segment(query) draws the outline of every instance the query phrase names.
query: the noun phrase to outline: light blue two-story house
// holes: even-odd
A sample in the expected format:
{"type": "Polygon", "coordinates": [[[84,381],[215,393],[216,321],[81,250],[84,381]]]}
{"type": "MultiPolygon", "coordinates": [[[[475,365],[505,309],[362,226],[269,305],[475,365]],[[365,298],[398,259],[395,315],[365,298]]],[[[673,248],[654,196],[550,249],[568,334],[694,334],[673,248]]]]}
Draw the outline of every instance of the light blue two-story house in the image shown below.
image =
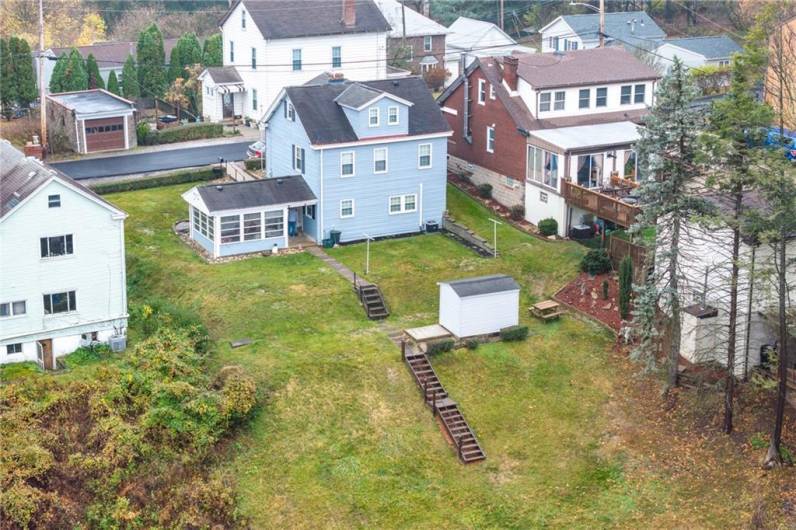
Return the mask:
{"type": "Polygon", "coordinates": [[[263,118],[265,149],[266,178],[259,181],[193,188],[183,196],[191,206],[191,237],[214,257],[284,248],[295,243],[319,243],[335,234],[343,242],[422,232],[429,221],[441,224],[446,205],[447,141],[452,132],[424,82],[419,76],[365,82],[352,82],[334,79],[283,89],[263,118]]]}

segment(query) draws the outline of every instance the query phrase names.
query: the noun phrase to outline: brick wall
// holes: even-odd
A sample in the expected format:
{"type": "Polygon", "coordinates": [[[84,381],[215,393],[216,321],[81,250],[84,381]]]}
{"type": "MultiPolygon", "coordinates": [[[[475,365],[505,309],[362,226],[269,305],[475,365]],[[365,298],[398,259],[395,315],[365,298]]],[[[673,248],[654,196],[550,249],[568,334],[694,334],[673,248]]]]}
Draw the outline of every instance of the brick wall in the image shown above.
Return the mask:
{"type": "MultiPolygon", "coordinates": [[[[444,68],[445,42],[445,35],[434,35],[432,38],[432,50],[428,52],[424,50],[424,39],[422,36],[416,37],[407,37],[406,42],[412,49],[412,59],[407,67],[414,73],[420,74],[420,62],[425,56],[432,54],[438,61],[437,67],[444,68]]],[[[390,38],[388,41],[388,57],[392,58],[398,56],[402,42],[402,38],[390,38]]]]}
{"type": "Polygon", "coordinates": [[[522,183],[513,179],[507,180],[505,176],[483,167],[472,164],[455,156],[449,155],[448,162],[448,168],[450,172],[461,174],[471,174],[470,179],[473,184],[478,185],[486,183],[492,186],[492,198],[505,206],[510,207],[516,205],[524,205],[525,200],[524,195],[524,187],[522,183]]]}
{"type": "Polygon", "coordinates": [[[76,134],[75,120],[72,111],[51,100],[47,100],[47,121],[48,143],[53,148],[65,148],[70,149],[76,152],[80,152],[79,140],[76,134]],[[65,136],[68,140],[68,145],[58,145],[59,139],[65,136]]]}

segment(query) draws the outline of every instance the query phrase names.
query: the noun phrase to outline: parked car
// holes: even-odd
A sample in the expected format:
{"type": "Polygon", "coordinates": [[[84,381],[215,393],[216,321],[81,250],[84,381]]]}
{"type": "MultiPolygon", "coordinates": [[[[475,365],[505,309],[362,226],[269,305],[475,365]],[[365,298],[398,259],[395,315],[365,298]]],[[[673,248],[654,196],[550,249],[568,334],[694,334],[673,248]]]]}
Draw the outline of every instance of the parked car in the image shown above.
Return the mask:
{"type": "Polygon", "coordinates": [[[247,157],[251,159],[258,158],[263,158],[265,150],[265,143],[261,141],[256,141],[248,146],[247,151],[247,157]]]}
{"type": "Polygon", "coordinates": [[[158,120],[162,123],[166,124],[173,123],[177,121],[177,117],[174,115],[166,114],[159,117],[158,120]]]}
{"type": "Polygon", "coordinates": [[[796,131],[784,130],[784,135],[780,135],[780,128],[773,127],[768,129],[765,145],[768,146],[783,149],[787,159],[796,162],[796,131]]]}

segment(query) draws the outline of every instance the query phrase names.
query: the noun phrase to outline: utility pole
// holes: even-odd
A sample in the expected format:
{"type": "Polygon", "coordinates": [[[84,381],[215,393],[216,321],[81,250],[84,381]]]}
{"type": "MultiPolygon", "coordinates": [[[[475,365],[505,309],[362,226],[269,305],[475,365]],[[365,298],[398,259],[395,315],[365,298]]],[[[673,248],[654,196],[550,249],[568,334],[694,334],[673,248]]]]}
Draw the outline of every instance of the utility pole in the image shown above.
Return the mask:
{"type": "Polygon", "coordinates": [[[43,4],[43,0],[39,0],[39,51],[38,74],[40,101],[40,143],[42,146],[42,158],[46,152],[47,140],[46,105],[45,89],[44,82],[44,52],[45,46],[44,27],[43,4]]]}
{"type": "Polygon", "coordinates": [[[499,23],[501,30],[504,30],[504,0],[499,0],[499,23]]]}
{"type": "Polygon", "coordinates": [[[406,34],[405,11],[405,1],[401,0],[401,6],[402,28],[402,41],[401,45],[405,50],[406,44],[406,34]]]}
{"type": "Polygon", "coordinates": [[[605,0],[600,0],[599,3],[599,47],[604,49],[605,45],[605,0]]]}

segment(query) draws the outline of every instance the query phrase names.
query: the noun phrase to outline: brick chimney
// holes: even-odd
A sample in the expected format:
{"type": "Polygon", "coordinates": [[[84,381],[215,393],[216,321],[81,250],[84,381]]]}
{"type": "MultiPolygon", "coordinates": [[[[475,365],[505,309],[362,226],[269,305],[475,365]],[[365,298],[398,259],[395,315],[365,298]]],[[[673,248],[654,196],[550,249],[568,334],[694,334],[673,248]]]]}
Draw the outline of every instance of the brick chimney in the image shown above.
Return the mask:
{"type": "Polygon", "coordinates": [[[518,58],[514,56],[507,56],[503,58],[503,63],[502,78],[506,83],[508,87],[511,91],[517,91],[518,73],[518,58]]]}
{"type": "Polygon", "coordinates": [[[356,24],[356,0],[342,0],[342,24],[346,27],[354,27],[356,24]]]}

